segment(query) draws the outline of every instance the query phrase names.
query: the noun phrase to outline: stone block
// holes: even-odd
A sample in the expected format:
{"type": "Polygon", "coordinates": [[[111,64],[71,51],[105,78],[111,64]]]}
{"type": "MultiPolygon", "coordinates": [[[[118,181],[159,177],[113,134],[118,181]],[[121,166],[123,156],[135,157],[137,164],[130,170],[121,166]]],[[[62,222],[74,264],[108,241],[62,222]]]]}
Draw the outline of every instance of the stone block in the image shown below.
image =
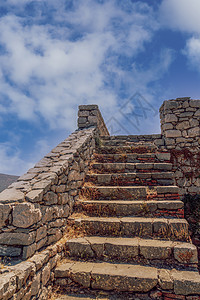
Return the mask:
{"type": "Polygon", "coordinates": [[[45,203],[45,205],[50,205],[57,204],[58,202],[58,198],[57,194],[51,191],[47,193],[43,196],[43,199],[45,203]]]}
{"type": "Polygon", "coordinates": [[[200,108],[200,100],[190,100],[189,103],[190,107],[199,108],[200,108]]]}
{"type": "Polygon", "coordinates": [[[21,204],[16,204],[13,209],[13,225],[17,227],[26,228],[27,228],[41,220],[42,215],[40,209],[38,208],[36,208],[36,206],[30,203],[19,203],[21,204]]]}
{"type": "Polygon", "coordinates": [[[200,276],[198,272],[186,271],[182,271],[176,272],[178,271],[173,271],[172,270],[171,275],[174,281],[174,291],[176,294],[185,295],[200,295],[200,276]]]}
{"type": "Polygon", "coordinates": [[[0,204],[0,228],[4,227],[6,224],[6,220],[7,220],[9,215],[11,211],[11,206],[6,204],[0,204]]]}
{"type": "Polygon", "coordinates": [[[200,136],[200,127],[198,126],[199,127],[195,127],[188,130],[188,135],[189,137],[193,137],[200,136]]]}
{"type": "Polygon", "coordinates": [[[25,198],[24,193],[19,190],[18,190],[14,188],[11,188],[3,190],[0,194],[0,203],[5,203],[5,204],[17,202],[23,202],[25,198]]]}
{"type": "Polygon", "coordinates": [[[31,296],[33,296],[37,295],[40,289],[40,284],[41,274],[39,273],[35,275],[32,281],[31,288],[31,296]]]}
{"type": "Polygon", "coordinates": [[[165,133],[166,137],[168,138],[172,138],[181,137],[182,135],[180,130],[167,130],[165,133]]]}
{"type": "Polygon", "coordinates": [[[27,259],[33,255],[36,251],[36,243],[32,244],[28,246],[24,246],[23,249],[23,253],[22,257],[23,259],[27,259]]]}
{"type": "Polygon", "coordinates": [[[16,277],[14,273],[12,272],[7,273],[1,274],[0,281],[0,299],[6,299],[6,300],[11,298],[14,294],[17,288],[16,279],[16,277]]]}
{"type": "Polygon", "coordinates": [[[191,263],[198,263],[197,250],[196,246],[192,245],[194,244],[184,243],[182,243],[175,246],[174,247],[174,255],[175,259],[182,263],[186,264],[191,263]]]}
{"type": "Polygon", "coordinates": [[[16,257],[21,255],[21,248],[19,247],[6,246],[0,245],[0,256],[7,257],[16,257]]]}
{"type": "Polygon", "coordinates": [[[166,114],[165,117],[164,121],[165,119],[165,123],[177,122],[178,121],[178,117],[177,119],[176,115],[172,114],[166,114]]]}
{"type": "Polygon", "coordinates": [[[25,197],[27,201],[34,202],[41,202],[43,197],[43,190],[41,189],[37,190],[31,190],[31,191],[27,193],[25,197]]]}
{"type": "Polygon", "coordinates": [[[160,289],[169,290],[173,289],[173,281],[170,275],[170,272],[169,271],[164,269],[160,269],[158,272],[158,278],[159,286],[162,288],[160,289]]]}
{"type": "Polygon", "coordinates": [[[36,242],[37,242],[43,238],[45,238],[47,234],[47,226],[42,226],[38,228],[36,232],[36,242]]]}
{"type": "Polygon", "coordinates": [[[44,267],[42,271],[41,278],[42,285],[45,286],[48,282],[50,278],[50,268],[48,264],[45,266],[44,267]]]}
{"type": "Polygon", "coordinates": [[[0,244],[9,245],[28,245],[32,244],[35,240],[35,237],[36,233],[34,232],[25,233],[21,232],[5,232],[0,234],[0,244]]]}

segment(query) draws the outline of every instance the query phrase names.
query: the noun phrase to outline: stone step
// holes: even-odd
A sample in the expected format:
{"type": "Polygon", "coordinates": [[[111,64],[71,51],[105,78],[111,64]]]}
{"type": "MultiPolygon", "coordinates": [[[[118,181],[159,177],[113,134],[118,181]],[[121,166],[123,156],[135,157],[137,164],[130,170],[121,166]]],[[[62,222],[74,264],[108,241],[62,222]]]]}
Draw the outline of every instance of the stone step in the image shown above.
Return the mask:
{"type": "Polygon", "coordinates": [[[179,271],[175,269],[169,270],[154,267],[129,264],[118,264],[103,262],[88,262],[64,260],[60,265],[55,268],[55,284],[62,286],[68,286],[68,279],[72,280],[73,282],[78,283],[81,287],[95,289],[110,291],[112,290],[116,291],[145,292],[151,291],[153,289],[157,286],[163,290],[170,290],[179,295],[200,295],[200,276],[198,272],[192,271],[179,271]]]}
{"type": "Polygon", "coordinates": [[[100,200],[96,201],[94,200],[82,201],[80,200],[76,202],[75,207],[76,211],[84,211],[90,216],[136,216],[165,217],[184,218],[184,202],[177,200],[173,201],[158,201],[154,200],[148,201],[137,201],[113,200],[115,201],[100,200]]]}
{"type": "Polygon", "coordinates": [[[114,173],[108,174],[88,174],[86,177],[86,181],[88,181],[96,184],[97,185],[104,185],[130,186],[141,185],[156,186],[161,185],[167,186],[172,185],[174,184],[173,173],[171,172],[150,172],[146,173],[140,172],[142,173],[139,172],[135,173],[122,173],[118,174],[114,173]]]}
{"type": "Polygon", "coordinates": [[[120,173],[147,172],[158,172],[158,170],[163,172],[172,170],[172,164],[170,163],[92,163],[91,166],[92,169],[99,173],[111,173],[115,172],[120,173]]]}
{"type": "Polygon", "coordinates": [[[137,142],[125,140],[117,139],[109,140],[105,140],[101,139],[100,144],[102,146],[110,146],[115,147],[122,146],[139,147],[153,147],[155,149],[157,148],[153,143],[149,141],[145,142],[143,141],[137,142]]]}
{"type": "Polygon", "coordinates": [[[176,242],[159,240],[139,238],[129,238],[109,237],[90,236],[86,237],[82,237],[70,239],[66,243],[67,250],[70,257],[89,258],[98,259],[106,261],[110,260],[115,261],[127,262],[144,264],[148,264],[148,259],[150,264],[166,266],[171,269],[172,269],[178,265],[188,266],[196,268],[198,262],[197,249],[192,243],[176,242]]]}
{"type": "Polygon", "coordinates": [[[166,152],[157,152],[155,153],[142,153],[144,154],[136,153],[131,153],[111,154],[104,154],[94,153],[93,158],[96,162],[106,163],[107,162],[131,163],[148,162],[170,162],[170,157],[171,157],[170,153],[166,152]]]}
{"type": "Polygon", "coordinates": [[[130,144],[132,145],[122,146],[114,146],[116,145],[110,146],[101,146],[96,149],[98,153],[105,154],[113,154],[130,153],[152,153],[157,152],[157,148],[155,145],[151,144],[130,144]]]}
{"type": "Polygon", "coordinates": [[[150,135],[119,135],[105,136],[101,136],[101,138],[99,138],[103,141],[114,140],[128,141],[136,143],[141,142],[146,142],[151,143],[158,139],[160,139],[162,138],[161,134],[152,134],[150,135]]]}
{"type": "Polygon", "coordinates": [[[122,199],[127,200],[159,200],[161,201],[170,199],[173,200],[178,200],[179,198],[178,190],[179,190],[177,186],[156,186],[150,187],[146,186],[98,186],[92,185],[85,183],[86,184],[82,187],[80,197],[85,199],[102,200],[114,200],[118,199],[118,200],[122,199]]]}
{"type": "Polygon", "coordinates": [[[185,219],[167,218],[128,217],[89,217],[84,215],[80,217],[72,216],[69,218],[69,222],[76,227],[82,228],[88,235],[116,236],[120,237],[124,236],[131,237],[137,236],[142,237],[155,237],[173,240],[182,241],[188,241],[189,237],[188,232],[188,224],[185,219]]]}

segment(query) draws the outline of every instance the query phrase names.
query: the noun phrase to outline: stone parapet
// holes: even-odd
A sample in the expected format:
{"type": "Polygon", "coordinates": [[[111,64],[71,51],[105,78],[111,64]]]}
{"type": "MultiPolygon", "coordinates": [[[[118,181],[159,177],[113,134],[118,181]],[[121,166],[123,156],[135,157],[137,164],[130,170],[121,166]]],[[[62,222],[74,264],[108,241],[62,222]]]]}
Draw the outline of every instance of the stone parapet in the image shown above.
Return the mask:
{"type": "Polygon", "coordinates": [[[56,147],[42,159],[31,169],[14,183],[10,185],[7,189],[0,193],[0,256],[15,257],[26,259],[31,256],[37,251],[59,240],[63,235],[66,226],[67,220],[73,209],[73,205],[79,194],[79,191],[83,183],[88,167],[89,162],[95,148],[95,140],[96,128],[90,128],[76,131],[56,147]]]}
{"type": "Polygon", "coordinates": [[[98,107],[98,105],[81,105],[79,106],[78,117],[78,127],[79,129],[88,128],[92,126],[96,127],[98,131],[99,135],[105,135],[103,136],[109,135],[109,133],[102,116],[100,111],[98,107]]]}
{"type": "Polygon", "coordinates": [[[165,148],[171,152],[171,158],[173,165],[173,169],[177,185],[180,187],[181,194],[189,193],[192,194],[200,194],[200,100],[193,100],[188,97],[184,98],[180,98],[164,101],[160,109],[161,129],[161,133],[164,140],[165,148]]]}

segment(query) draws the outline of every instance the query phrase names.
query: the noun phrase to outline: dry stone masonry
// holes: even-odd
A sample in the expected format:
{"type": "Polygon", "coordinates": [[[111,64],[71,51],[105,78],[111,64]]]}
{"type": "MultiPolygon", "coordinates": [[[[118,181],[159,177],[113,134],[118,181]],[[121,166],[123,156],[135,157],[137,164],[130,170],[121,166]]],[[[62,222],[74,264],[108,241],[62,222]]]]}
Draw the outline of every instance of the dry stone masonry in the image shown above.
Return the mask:
{"type": "Polygon", "coordinates": [[[110,136],[97,105],[80,105],[78,115],[78,129],[62,142],[25,174],[0,194],[0,255],[2,259],[2,267],[0,271],[0,299],[47,299],[52,291],[52,286],[65,288],[66,292],[89,293],[88,299],[95,299],[98,292],[107,291],[107,299],[176,299],[195,300],[200,299],[200,278],[198,270],[198,257],[197,249],[190,241],[187,222],[184,218],[184,206],[182,200],[183,193],[200,194],[199,162],[200,154],[199,150],[200,100],[192,100],[187,97],[165,101],[160,109],[161,123],[161,134],[152,135],[110,136]]]}
{"type": "Polygon", "coordinates": [[[160,109],[161,127],[161,131],[165,144],[165,148],[169,150],[172,154],[173,170],[175,173],[176,184],[180,187],[181,194],[187,193],[194,194],[200,193],[199,188],[200,190],[200,100],[193,100],[189,98],[179,98],[175,100],[164,101],[164,102],[160,109]]]}

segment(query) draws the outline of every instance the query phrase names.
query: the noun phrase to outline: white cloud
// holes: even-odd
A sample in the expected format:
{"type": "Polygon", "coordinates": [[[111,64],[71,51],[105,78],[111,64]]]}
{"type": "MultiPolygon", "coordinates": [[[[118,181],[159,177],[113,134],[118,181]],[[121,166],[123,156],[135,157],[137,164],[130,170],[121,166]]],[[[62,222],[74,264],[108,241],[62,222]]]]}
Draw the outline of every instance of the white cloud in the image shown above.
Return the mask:
{"type": "Polygon", "coordinates": [[[193,37],[189,39],[188,40],[186,46],[183,52],[186,55],[190,62],[191,66],[195,69],[200,72],[200,38],[197,38],[193,37]]]}
{"type": "Polygon", "coordinates": [[[17,149],[16,148],[13,152],[13,147],[12,145],[8,143],[3,143],[5,144],[0,144],[0,172],[3,173],[14,175],[21,175],[26,171],[33,166],[33,164],[24,160],[20,158],[20,151],[17,149]]]}
{"type": "Polygon", "coordinates": [[[106,68],[102,69],[106,59],[110,57],[115,59],[115,55],[133,55],[142,50],[145,42],[149,42],[157,25],[152,16],[153,12],[148,5],[140,4],[131,5],[131,13],[124,10],[113,1],[107,1],[103,5],[91,0],[75,2],[74,10],[70,11],[64,9],[64,0],[57,4],[53,1],[48,2],[48,8],[52,7],[55,20],[54,24],[38,24],[39,12],[30,25],[26,24],[26,18],[9,14],[1,18],[0,25],[0,42],[4,47],[6,52],[0,56],[1,71],[4,76],[1,79],[0,84],[11,103],[8,107],[11,113],[15,112],[20,119],[35,121],[40,115],[53,128],[62,128],[66,125],[69,130],[74,129],[75,107],[81,103],[95,103],[104,106],[105,112],[109,108],[113,110],[118,106],[116,90],[104,87],[107,79],[106,68]],[[77,38],[71,38],[78,33],[82,35],[77,38]],[[7,78],[11,80],[11,84],[7,82],[7,78]],[[61,23],[66,24],[63,28],[61,23]],[[68,28],[69,23],[72,29],[68,28]]]}
{"type": "Polygon", "coordinates": [[[181,31],[183,31],[193,33],[200,33],[200,1],[198,0],[163,0],[161,5],[160,8],[160,19],[167,27],[177,29],[181,31]]]}
{"type": "MultiPolygon", "coordinates": [[[[20,120],[39,123],[44,121],[52,129],[65,129],[72,132],[76,127],[76,117],[78,104],[97,103],[101,108],[106,121],[123,103],[119,96],[122,86],[129,95],[138,90],[151,100],[153,92],[147,89],[149,83],[158,79],[168,70],[174,54],[167,49],[161,53],[161,58],[154,62],[146,69],[140,69],[135,60],[136,55],[145,49],[159,26],[155,19],[154,10],[146,3],[129,1],[119,2],[113,0],[103,1],[85,0],[73,1],[73,9],[66,8],[67,1],[63,0],[57,1],[53,0],[35,1],[20,1],[9,0],[5,5],[9,9],[7,14],[0,19],[0,46],[4,49],[0,53],[0,117],[1,122],[5,115],[10,113],[20,120]],[[134,67],[126,69],[123,63],[119,63],[119,57],[130,60],[134,67]],[[30,13],[26,4],[34,5],[30,13]]],[[[23,163],[27,169],[28,163],[22,160],[20,151],[14,151],[12,165],[7,169],[10,174],[14,169],[19,170],[19,166],[23,163]]],[[[8,146],[1,145],[2,165],[1,172],[6,172],[6,163],[9,159],[9,152],[13,145],[8,146]]],[[[48,147],[47,143],[42,139],[38,145],[43,154],[48,147]]],[[[33,151],[33,157],[38,158],[37,153],[33,151]]]]}

